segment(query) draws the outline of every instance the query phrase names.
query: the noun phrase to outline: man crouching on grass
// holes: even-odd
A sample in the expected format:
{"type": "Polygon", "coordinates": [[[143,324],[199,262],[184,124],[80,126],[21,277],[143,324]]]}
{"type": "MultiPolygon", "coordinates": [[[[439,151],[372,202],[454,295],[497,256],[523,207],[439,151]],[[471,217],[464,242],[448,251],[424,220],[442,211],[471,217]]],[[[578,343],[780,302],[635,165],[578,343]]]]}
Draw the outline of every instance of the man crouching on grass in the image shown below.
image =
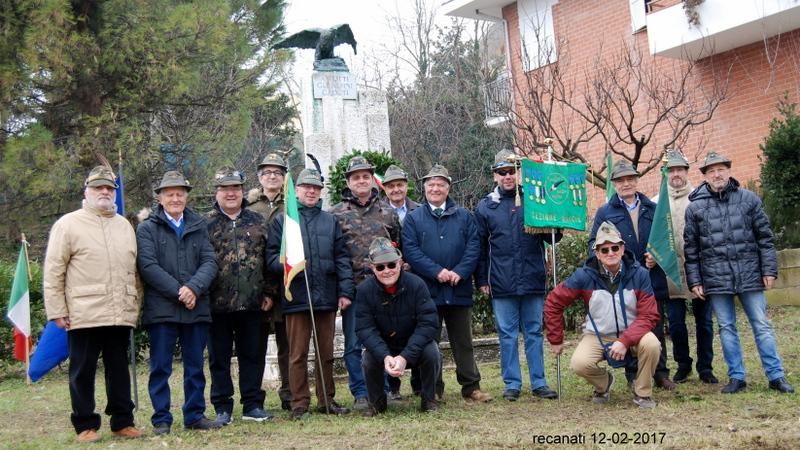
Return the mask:
{"type": "Polygon", "coordinates": [[[660,353],[660,343],[651,331],[660,318],[647,270],[639,265],[630,252],[626,252],[623,238],[611,222],[603,222],[598,229],[595,245],[595,256],[591,257],[565,281],[558,285],[547,297],[544,308],[547,336],[555,355],[560,355],[564,347],[563,334],[563,312],[575,299],[582,298],[587,308],[587,317],[583,326],[583,335],[571,359],[571,368],[595,387],[592,399],[594,403],[607,403],[610,397],[610,389],[614,382],[614,375],[604,368],[598,367],[597,363],[605,359],[605,351],[601,343],[612,343],[607,351],[610,359],[620,361],[624,360],[628,351],[638,358],[638,371],[634,383],[634,403],[641,408],[650,409],[657,405],[652,398],[653,377],[660,353]]]}
{"type": "Polygon", "coordinates": [[[395,379],[404,375],[405,369],[415,367],[419,369],[422,386],[421,393],[421,410],[426,411],[435,411],[439,408],[435,396],[435,387],[441,364],[441,356],[435,339],[438,328],[437,310],[424,281],[414,274],[403,272],[402,253],[386,237],[377,237],[370,243],[368,261],[375,277],[368,277],[357,287],[355,321],[356,334],[365,347],[362,360],[369,405],[364,415],[368,417],[384,412],[387,408],[387,397],[384,391],[384,372],[395,379]]]}

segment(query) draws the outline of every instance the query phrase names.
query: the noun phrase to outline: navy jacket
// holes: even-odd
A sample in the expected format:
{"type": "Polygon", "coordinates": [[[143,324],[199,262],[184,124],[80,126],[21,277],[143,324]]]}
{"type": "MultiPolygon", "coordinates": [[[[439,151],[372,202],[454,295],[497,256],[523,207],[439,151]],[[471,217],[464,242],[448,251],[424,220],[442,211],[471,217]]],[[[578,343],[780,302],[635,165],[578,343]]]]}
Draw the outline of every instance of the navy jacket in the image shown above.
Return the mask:
{"type": "MultiPolygon", "coordinates": [[[[588,246],[589,256],[594,256],[594,244],[597,231],[599,227],[605,220],[614,224],[620,232],[625,242],[625,248],[632,253],[636,260],[645,270],[645,254],[656,208],[656,204],[644,194],[637,192],[640,202],[638,220],[638,241],[636,235],[630,215],[618,195],[614,195],[607,203],[599,208],[595,216],[594,223],[589,238],[588,246]]],[[[665,273],[658,265],[649,270],[653,290],[657,299],[669,299],[669,292],[665,273]]]]}
{"type": "MultiPolygon", "coordinates": [[[[344,237],[338,222],[332,214],[323,211],[318,207],[309,208],[299,204],[300,225],[306,262],[305,269],[309,280],[314,311],[337,311],[339,297],[353,298],[353,275],[344,237]]],[[[284,219],[284,215],[280,214],[272,221],[268,235],[266,253],[268,271],[282,274],[284,269],[280,259],[280,253],[284,219]]],[[[285,297],[285,292],[282,285],[280,289],[284,314],[308,311],[308,295],[305,280],[306,276],[302,272],[293,278],[290,289],[293,299],[289,302],[285,297]]]]}
{"type": "MultiPolygon", "coordinates": [[[[545,242],[550,242],[552,234],[532,234],[525,232],[524,217],[524,205],[515,206],[515,194],[513,190],[507,191],[497,187],[480,201],[475,212],[479,238],[481,243],[481,255],[475,275],[477,287],[491,285],[492,296],[499,297],[519,296],[545,293],[547,277],[545,259],[545,242]]],[[[556,232],[556,241],[561,240],[561,234],[556,232]]]]}
{"type": "Polygon", "coordinates": [[[184,230],[180,239],[170,226],[163,208],[159,205],[154,213],[138,226],[136,234],[138,250],[137,263],[140,275],[144,285],[143,325],[159,323],[199,323],[211,321],[210,310],[209,290],[218,270],[214,250],[210,242],[205,219],[187,208],[184,212],[184,230]],[[196,306],[189,311],[178,299],[178,290],[184,285],[190,288],[197,297],[196,306]]]}
{"type": "Polygon", "coordinates": [[[358,285],[355,305],[356,309],[355,330],[365,349],[371,353],[376,360],[383,361],[386,356],[403,356],[411,366],[416,364],[425,346],[434,341],[439,325],[436,307],[423,280],[411,273],[402,272],[397,283],[397,292],[390,295],[372,275],[358,285]]]}
{"type": "Polygon", "coordinates": [[[757,195],[748,190],[740,188],[737,180],[731,178],[727,187],[721,193],[714,193],[705,182],[689,195],[691,202],[686,211],[686,225],[684,230],[685,248],[685,265],[688,287],[702,285],[706,294],[733,294],[764,289],[762,276],[778,276],[777,257],[773,242],[773,237],[768,218],[757,195]]]}
{"type": "Polygon", "coordinates": [[[471,306],[473,290],[472,276],[480,256],[480,247],[475,220],[469,211],[456,205],[452,199],[448,198],[441,218],[435,216],[426,202],[405,217],[402,229],[402,249],[405,261],[409,263],[413,271],[425,281],[437,306],[471,306]],[[455,271],[462,278],[456,286],[438,282],[436,277],[443,268],[455,271]]]}

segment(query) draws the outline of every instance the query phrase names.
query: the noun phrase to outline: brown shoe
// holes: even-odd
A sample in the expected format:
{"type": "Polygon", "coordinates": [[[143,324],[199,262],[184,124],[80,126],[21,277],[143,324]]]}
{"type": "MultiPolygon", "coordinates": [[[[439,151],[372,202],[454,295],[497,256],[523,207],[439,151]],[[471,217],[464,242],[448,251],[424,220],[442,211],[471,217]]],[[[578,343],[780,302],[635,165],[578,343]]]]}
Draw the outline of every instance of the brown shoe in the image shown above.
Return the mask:
{"type": "Polygon", "coordinates": [[[482,391],[478,389],[476,389],[468,396],[464,399],[470,402],[480,403],[484,403],[492,401],[494,399],[489,394],[482,391]]]}
{"type": "Polygon", "coordinates": [[[114,431],[112,434],[115,436],[125,438],[138,438],[143,436],[143,432],[139,430],[133,426],[129,426],[117,431],[114,431]]]}
{"type": "Polygon", "coordinates": [[[78,443],[92,443],[100,441],[100,437],[95,429],[89,429],[85,430],[78,434],[77,439],[78,443]]]}
{"type": "Polygon", "coordinates": [[[678,386],[678,385],[668,378],[666,377],[660,379],[655,382],[656,386],[657,386],[665,390],[672,391],[676,390],[678,386]]]}

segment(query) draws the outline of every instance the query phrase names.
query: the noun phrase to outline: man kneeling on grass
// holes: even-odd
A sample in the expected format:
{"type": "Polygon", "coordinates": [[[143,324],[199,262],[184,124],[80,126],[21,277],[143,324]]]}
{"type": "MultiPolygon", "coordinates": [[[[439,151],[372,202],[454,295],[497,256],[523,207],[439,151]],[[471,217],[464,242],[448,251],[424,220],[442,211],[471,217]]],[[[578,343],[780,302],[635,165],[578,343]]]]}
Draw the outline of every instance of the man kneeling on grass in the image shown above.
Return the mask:
{"type": "Polygon", "coordinates": [[[365,347],[362,360],[369,405],[364,415],[369,417],[385,411],[387,407],[387,397],[384,391],[384,372],[395,379],[404,375],[405,369],[415,367],[419,369],[421,381],[421,409],[426,412],[438,410],[438,403],[435,398],[435,388],[441,364],[441,356],[435,339],[438,328],[437,310],[424,281],[414,274],[402,271],[402,253],[385,236],[373,239],[369,248],[368,261],[374,276],[366,278],[357,288],[355,324],[356,334],[365,347]]]}
{"type": "Polygon", "coordinates": [[[626,251],[623,238],[611,222],[603,222],[598,229],[595,245],[595,256],[589,258],[584,265],[558,286],[548,295],[544,308],[547,336],[555,355],[560,355],[564,347],[563,334],[563,312],[575,299],[582,298],[587,307],[587,317],[583,326],[583,335],[571,359],[571,368],[595,387],[592,399],[594,403],[607,403],[610,397],[610,390],[614,382],[614,374],[596,364],[604,359],[615,365],[635,355],[638,359],[638,372],[634,382],[634,403],[641,408],[655,408],[656,402],[651,398],[653,377],[660,353],[660,343],[651,331],[659,319],[659,315],[648,272],[636,262],[631,253],[626,251]]]}

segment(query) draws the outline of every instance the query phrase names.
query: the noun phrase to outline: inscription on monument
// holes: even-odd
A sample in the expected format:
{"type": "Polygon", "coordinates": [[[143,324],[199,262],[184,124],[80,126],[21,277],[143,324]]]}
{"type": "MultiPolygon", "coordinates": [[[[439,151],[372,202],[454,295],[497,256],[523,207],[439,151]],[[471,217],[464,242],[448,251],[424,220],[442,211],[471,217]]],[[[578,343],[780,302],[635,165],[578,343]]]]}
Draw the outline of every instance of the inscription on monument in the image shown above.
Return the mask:
{"type": "Polygon", "coordinates": [[[320,99],[324,97],[341,97],[354,100],[357,99],[357,87],[355,78],[350,72],[314,72],[312,75],[313,95],[315,99],[320,99]]]}

